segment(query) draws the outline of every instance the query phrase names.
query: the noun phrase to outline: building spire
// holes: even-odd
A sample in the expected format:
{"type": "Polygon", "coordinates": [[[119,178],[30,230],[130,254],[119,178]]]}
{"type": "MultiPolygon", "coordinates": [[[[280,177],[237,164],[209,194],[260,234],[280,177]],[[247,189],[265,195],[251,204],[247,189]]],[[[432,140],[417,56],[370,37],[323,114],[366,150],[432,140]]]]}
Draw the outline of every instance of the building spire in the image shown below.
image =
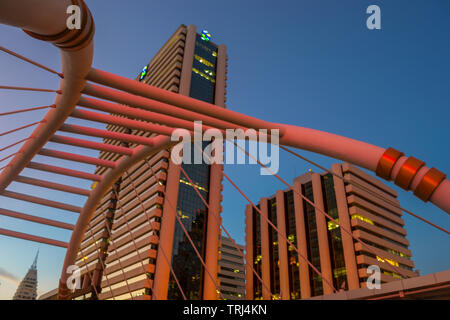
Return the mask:
{"type": "Polygon", "coordinates": [[[39,253],[39,248],[38,250],[32,265],[30,268],[30,269],[37,270],[37,261],[39,253]]]}
{"type": "Polygon", "coordinates": [[[33,263],[29,269],[27,273],[20,283],[13,297],[13,300],[35,300],[37,297],[37,263],[39,252],[38,250],[34,259],[33,263]]]}

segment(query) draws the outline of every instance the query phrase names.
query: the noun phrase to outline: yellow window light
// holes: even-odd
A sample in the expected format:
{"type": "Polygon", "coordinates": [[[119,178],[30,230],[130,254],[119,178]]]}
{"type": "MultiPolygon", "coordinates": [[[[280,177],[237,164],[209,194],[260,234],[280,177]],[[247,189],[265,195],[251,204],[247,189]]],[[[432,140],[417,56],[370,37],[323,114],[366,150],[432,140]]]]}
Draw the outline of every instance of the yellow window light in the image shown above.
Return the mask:
{"type": "MultiPolygon", "coordinates": [[[[327,224],[328,230],[332,230],[338,228],[339,226],[339,224],[335,223],[336,222],[330,220],[327,224]]],[[[335,219],[338,223],[339,223],[339,219],[335,219]]]]}
{"type": "Polygon", "coordinates": [[[364,222],[368,223],[372,225],[374,225],[374,222],[370,219],[359,214],[353,214],[351,217],[351,219],[358,219],[364,222]]]}
{"type": "Polygon", "coordinates": [[[394,266],[399,267],[399,266],[398,262],[390,259],[383,259],[378,256],[376,257],[377,259],[377,261],[384,262],[385,262],[385,261],[394,266]]]}
{"type": "MultiPolygon", "coordinates": [[[[205,192],[209,191],[207,189],[203,187],[198,184],[195,184],[195,188],[199,189],[203,191],[207,191],[205,192]]],[[[179,182],[184,183],[182,184],[188,185],[194,187],[191,183],[183,179],[180,179],[179,182]]]]}
{"type": "Polygon", "coordinates": [[[194,57],[196,60],[205,65],[212,68],[214,67],[214,65],[205,59],[195,54],[194,57]]]}

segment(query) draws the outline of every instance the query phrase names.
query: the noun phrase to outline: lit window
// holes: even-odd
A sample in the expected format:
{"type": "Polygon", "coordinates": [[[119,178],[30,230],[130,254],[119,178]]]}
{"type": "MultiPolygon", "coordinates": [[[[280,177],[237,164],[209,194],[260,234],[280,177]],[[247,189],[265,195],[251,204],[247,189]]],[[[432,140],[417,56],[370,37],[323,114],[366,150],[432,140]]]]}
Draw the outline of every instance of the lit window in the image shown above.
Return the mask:
{"type": "Polygon", "coordinates": [[[338,278],[338,277],[346,275],[347,271],[346,273],[346,269],[345,267],[341,267],[341,268],[334,269],[333,272],[334,278],[338,278]]]}
{"type": "Polygon", "coordinates": [[[385,262],[385,261],[394,266],[399,267],[399,266],[398,262],[393,260],[387,259],[383,259],[378,256],[376,256],[377,260],[377,261],[384,262],[385,262]]]}
{"type": "Polygon", "coordinates": [[[209,77],[209,76],[195,68],[191,69],[197,74],[198,74],[204,78],[212,82],[213,83],[215,83],[215,79],[209,77]]]}
{"type": "MultiPolygon", "coordinates": [[[[196,188],[200,190],[205,191],[207,192],[208,190],[207,189],[203,187],[198,184],[195,184],[195,189],[196,188]]],[[[192,186],[194,187],[191,183],[183,179],[180,179],[179,182],[180,182],[187,185],[192,186]]]]}
{"type": "Polygon", "coordinates": [[[181,210],[177,210],[179,211],[177,212],[181,219],[186,219],[190,217],[188,216],[183,214],[181,210]]]}
{"type": "Polygon", "coordinates": [[[194,57],[196,60],[205,65],[212,68],[215,66],[212,63],[201,57],[196,54],[195,53],[194,57]]]}
{"type": "Polygon", "coordinates": [[[358,219],[364,222],[368,223],[372,225],[374,225],[374,222],[370,219],[358,214],[353,214],[351,217],[351,219],[358,219]]]}
{"type": "MultiPolygon", "coordinates": [[[[328,225],[328,230],[332,230],[338,228],[339,226],[339,224],[335,223],[336,222],[330,220],[329,222],[328,220],[327,227],[328,225]]],[[[339,223],[339,219],[335,219],[338,223],[339,223]]]]}

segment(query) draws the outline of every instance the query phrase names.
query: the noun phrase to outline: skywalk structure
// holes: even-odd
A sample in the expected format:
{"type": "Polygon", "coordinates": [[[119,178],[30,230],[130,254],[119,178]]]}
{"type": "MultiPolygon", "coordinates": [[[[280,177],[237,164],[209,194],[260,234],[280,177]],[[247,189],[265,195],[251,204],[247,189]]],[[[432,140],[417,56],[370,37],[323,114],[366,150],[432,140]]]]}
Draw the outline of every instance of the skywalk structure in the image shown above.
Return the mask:
{"type": "MultiPolygon", "coordinates": [[[[217,270],[219,226],[214,217],[208,218],[209,211],[195,193],[191,183],[181,171],[180,166],[170,161],[170,149],[163,149],[154,156],[136,164],[114,184],[112,189],[103,198],[92,218],[82,244],[83,256],[80,251],[76,264],[82,268],[83,288],[73,296],[88,298],[95,296],[90,279],[96,284],[99,299],[129,299],[128,287],[132,288],[132,294],[143,299],[150,298],[152,290],[158,298],[181,299],[175,280],[170,274],[170,263],[190,300],[217,296],[215,286],[207,283],[202,265],[176,219],[175,214],[179,216],[197,246],[208,268],[217,270]],[[106,272],[102,272],[102,263],[106,272]],[[98,250],[103,251],[99,257],[98,250]],[[158,251],[160,247],[164,252],[158,251]]],[[[221,106],[225,106],[225,86],[227,57],[225,46],[212,44],[207,30],[197,34],[195,26],[181,25],[135,80],[160,88],[221,106]]],[[[185,169],[218,216],[220,212],[221,190],[221,173],[217,165],[197,164],[182,164],[185,169]]],[[[148,132],[116,125],[107,125],[108,131],[129,134],[141,137],[151,137],[156,135],[148,132]]],[[[106,161],[117,161],[122,155],[102,150],[100,159],[106,161]]],[[[130,148],[130,143],[105,138],[103,143],[130,148]]],[[[107,168],[99,166],[95,174],[103,174],[107,168]]]]}
{"type": "MultiPolygon", "coordinates": [[[[391,148],[384,148],[322,131],[290,125],[269,122],[224,108],[226,56],[218,45],[216,60],[203,54],[209,50],[196,46],[196,32],[183,27],[178,31],[184,47],[175,48],[170,57],[182,69],[171,67],[172,74],[156,79],[159,59],[152,60],[141,82],[92,68],[94,29],[94,19],[82,0],[49,0],[36,2],[32,0],[2,0],[0,4],[0,23],[20,28],[32,37],[54,44],[61,51],[62,71],[58,72],[3,47],[1,51],[19,58],[60,78],[60,86],[57,90],[0,85],[0,89],[38,91],[56,95],[55,104],[0,113],[5,116],[41,109],[49,110],[43,119],[0,134],[2,137],[36,125],[32,134],[0,148],[4,153],[18,148],[0,159],[0,195],[38,206],[35,212],[45,212],[41,207],[52,207],[78,215],[76,223],[72,224],[18,211],[14,208],[0,208],[0,215],[64,229],[71,233],[69,243],[19,231],[0,228],[0,234],[61,247],[67,249],[61,272],[58,295],[59,299],[70,299],[74,293],[68,287],[69,267],[76,263],[83,265],[83,289],[100,298],[123,298],[126,293],[129,299],[199,298],[208,299],[222,298],[217,279],[218,224],[229,238],[230,236],[220,220],[220,174],[237,189],[260,215],[265,216],[218,164],[209,169],[209,179],[205,179],[205,172],[182,165],[172,169],[165,152],[176,144],[170,137],[179,127],[193,133],[195,121],[202,121],[204,131],[215,127],[224,135],[225,129],[265,129],[269,132],[279,132],[280,148],[294,156],[306,160],[288,146],[329,156],[375,172],[381,178],[394,182],[402,188],[450,213],[450,183],[445,174],[434,168],[427,167],[424,162],[391,148]],[[9,187],[14,182],[86,197],[84,202],[75,204],[62,203],[50,193],[48,198],[12,191],[9,187]],[[72,4],[81,5],[81,29],[68,29],[66,9],[72,4]],[[53,174],[78,178],[93,182],[92,189],[55,182],[53,174]],[[62,166],[53,159],[63,159],[72,163],[97,165],[96,171],[76,170],[70,165],[62,166]],[[194,206],[200,210],[194,213],[183,206],[189,203],[181,196],[188,193],[198,196],[194,206]],[[183,251],[189,259],[185,270],[179,271],[173,263],[183,251]],[[22,173],[26,167],[43,172],[38,178],[22,173]],[[208,232],[200,238],[193,225],[196,220],[208,232]],[[87,149],[103,152],[100,158],[90,156],[82,151],[87,149]],[[69,124],[73,118],[89,120],[85,126],[69,124]],[[107,130],[92,127],[92,121],[108,125],[107,130]],[[194,83],[208,84],[198,94],[194,83]],[[181,271],[193,275],[189,281],[180,276],[181,271]],[[93,247],[87,236],[95,228],[93,247]],[[190,51],[192,65],[183,63],[190,51]],[[138,212],[143,212],[147,221],[138,229],[143,219],[138,212]],[[47,157],[45,163],[36,159],[36,155],[47,157]],[[154,172],[144,182],[139,177],[154,172]],[[77,146],[77,151],[70,152],[67,146],[77,146]],[[75,138],[63,133],[78,134],[82,138],[75,138]],[[140,262],[145,275],[135,267],[140,262]],[[193,251],[198,262],[191,261],[193,251]],[[215,72],[215,89],[211,84],[215,72]],[[93,138],[104,138],[101,144],[93,138]],[[198,82],[196,76],[208,81],[198,82]],[[205,66],[206,60],[215,67],[205,66]],[[202,96],[209,89],[210,96],[202,96]]],[[[313,271],[336,293],[339,289],[268,219],[264,219],[313,271]]],[[[322,216],[338,224],[340,223],[318,204],[310,200],[276,174],[271,174],[309,204],[322,216]]],[[[448,234],[447,230],[395,204],[396,208],[419,219],[448,234]]],[[[251,265],[250,271],[273,298],[269,285],[251,265]]],[[[354,239],[359,237],[341,224],[340,229],[354,239]]],[[[380,256],[386,265],[390,257],[380,256]]],[[[84,293],[75,291],[75,296],[81,297],[84,293]]]]}

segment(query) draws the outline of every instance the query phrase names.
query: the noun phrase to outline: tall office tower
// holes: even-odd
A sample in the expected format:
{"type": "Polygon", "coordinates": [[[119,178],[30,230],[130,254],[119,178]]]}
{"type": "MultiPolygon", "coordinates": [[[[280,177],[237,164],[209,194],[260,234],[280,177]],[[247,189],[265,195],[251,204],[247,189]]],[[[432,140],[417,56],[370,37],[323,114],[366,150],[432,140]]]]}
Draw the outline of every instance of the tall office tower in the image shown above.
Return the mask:
{"type": "MultiPolygon", "coordinates": [[[[229,300],[242,300],[245,296],[245,276],[244,257],[235,246],[230,238],[221,236],[220,240],[219,263],[219,271],[218,278],[220,282],[219,290],[222,294],[223,298],[229,300]]],[[[237,244],[242,253],[245,251],[244,246],[237,244]]]]}
{"type": "MultiPolygon", "coordinates": [[[[194,164],[175,165],[170,159],[170,149],[162,151],[130,168],[104,197],[94,214],[83,240],[76,263],[82,269],[81,289],[75,291],[73,297],[77,299],[128,299],[132,298],[145,299],[182,299],[181,294],[171,271],[172,269],[188,299],[217,299],[217,283],[219,228],[222,177],[218,165],[194,164]],[[204,272],[202,264],[180,226],[176,214],[180,218],[211,273],[212,279],[204,272]],[[208,203],[209,209],[205,206],[181,170],[181,165],[208,203]]],[[[209,32],[197,33],[195,26],[181,25],[145,67],[135,80],[174,92],[225,107],[227,56],[225,46],[212,43],[209,32]]],[[[96,173],[104,173],[111,161],[117,160],[121,155],[101,151],[96,173]]],[[[150,137],[149,133],[109,124],[107,130],[150,137]]],[[[105,138],[104,143],[129,147],[134,146],[105,138]]]]}
{"type": "Polygon", "coordinates": [[[37,296],[37,262],[39,251],[38,251],[32,265],[29,269],[27,273],[20,283],[13,297],[13,300],[36,300],[37,296]]]}
{"type": "Polygon", "coordinates": [[[366,268],[371,265],[379,265],[382,283],[418,275],[413,270],[414,264],[411,260],[411,253],[399,207],[397,192],[363,171],[347,163],[333,165],[331,172],[345,178],[345,182],[338,177],[327,172],[321,174],[309,172],[294,179],[293,190],[278,190],[274,196],[261,199],[258,206],[263,215],[249,205],[246,209],[246,261],[252,263],[254,268],[267,286],[263,286],[253,273],[250,265],[246,265],[246,299],[270,299],[270,291],[276,298],[287,299],[297,299],[333,293],[333,289],[305,261],[302,257],[307,257],[314,267],[321,272],[323,277],[338,290],[350,290],[366,286],[366,281],[369,275],[366,268]],[[289,240],[299,251],[300,255],[269,225],[268,218],[289,240]],[[301,197],[302,194],[339,223],[335,223],[301,197]],[[364,246],[343,230],[352,231],[353,236],[359,239],[366,244],[364,246]]]}

